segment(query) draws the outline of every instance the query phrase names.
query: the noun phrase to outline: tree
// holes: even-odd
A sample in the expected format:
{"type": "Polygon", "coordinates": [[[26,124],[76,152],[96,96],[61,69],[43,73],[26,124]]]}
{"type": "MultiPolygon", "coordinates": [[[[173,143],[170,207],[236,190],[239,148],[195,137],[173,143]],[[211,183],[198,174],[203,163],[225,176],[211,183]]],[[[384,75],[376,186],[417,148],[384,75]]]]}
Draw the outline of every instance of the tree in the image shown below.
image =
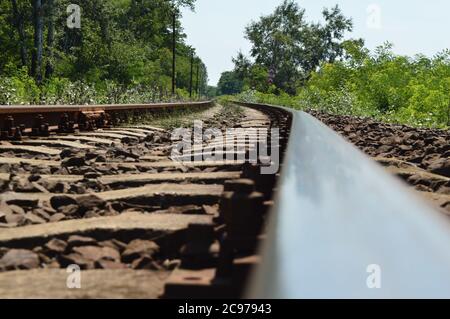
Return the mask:
{"type": "Polygon", "coordinates": [[[250,70],[252,66],[251,62],[242,52],[238,52],[237,57],[232,59],[233,62],[235,66],[234,71],[237,77],[242,81],[247,78],[250,74],[250,70]]]}
{"type": "Polygon", "coordinates": [[[218,83],[218,93],[222,95],[230,95],[239,93],[242,91],[243,83],[238,77],[236,73],[232,71],[227,71],[229,72],[223,72],[218,83]]]}
{"type": "Polygon", "coordinates": [[[322,37],[323,43],[322,60],[326,60],[327,62],[332,63],[338,58],[342,56],[344,48],[342,40],[344,37],[346,31],[352,31],[353,27],[352,20],[344,16],[337,5],[331,9],[324,9],[322,13],[326,22],[325,26],[321,28],[323,33],[322,37]]]}
{"type": "MultiPolygon", "coordinates": [[[[34,79],[23,79],[35,81],[40,89],[45,90],[48,85],[50,91],[56,91],[56,86],[78,81],[86,83],[98,90],[108,90],[113,87],[124,92],[145,87],[147,92],[158,92],[160,97],[170,95],[173,73],[173,58],[176,58],[176,73],[175,80],[178,96],[185,96],[190,87],[190,64],[191,52],[187,45],[180,14],[173,16],[173,9],[183,7],[194,9],[195,0],[78,0],[74,3],[80,6],[82,14],[82,27],[70,29],[66,24],[67,16],[66,7],[74,2],[67,0],[0,0],[0,84],[5,77],[23,77],[28,72],[34,79]],[[174,21],[176,30],[175,39],[173,31],[174,21]],[[170,54],[175,47],[176,55],[170,54]],[[24,65],[29,69],[23,72],[24,65]]],[[[195,84],[197,77],[192,80],[200,91],[205,93],[208,77],[206,67],[198,56],[199,72],[199,84],[195,84]]]]}
{"type": "MultiPolygon", "coordinates": [[[[180,13],[180,7],[187,7],[194,11],[194,0],[171,0],[172,22],[172,95],[175,95],[176,89],[176,60],[177,28],[177,19],[180,13]]],[[[190,92],[190,96],[193,94],[190,92]]]]}
{"type": "MultiPolygon", "coordinates": [[[[273,14],[261,17],[259,21],[251,23],[245,30],[246,38],[252,43],[251,54],[257,64],[266,68],[273,77],[273,83],[279,88],[291,94],[296,93],[296,87],[307,79],[310,73],[318,68],[321,62],[327,61],[332,62],[343,54],[342,40],[345,32],[352,30],[352,21],[344,17],[337,5],[330,10],[324,9],[323,14],[326,24],[322,25],[318,23],[307,23],[304,18],[306,13],[294,0],[284,0],[282,4],[276,8],[273,14]]],[[[242,61],[239,55],[236,61],[242,61]]]]}
{"type": "Polygon", "coordinates": [[[42,72],[43,48],[43,35],[44,31],[43,14],[43,9],[42,0],[33,0],[33,11],[34,33],[34,45],[32,59],[31,69],[31,73],[35,78],[38,83],[40,83],[43,77],[42,72]]]}
{"type": "Polygon", "coordinates": [[[172,6],[179,8],[182,7],[186,7],[192,10],[196,9],[195,8],[195,1],[197,0],[171,0],[172,4],[172,6]]]}
{"type": "Polygon", "coordinates": [[[45,74],[45,78],[49,78],[53,75],[54,68],[53,64],[54,52],[53,48],[54,44],[55,29],[54,28],[54,0],[47,0],[46,4],[47,22],[47,60],[45,74]]]}
{"type": "Polygon", "coordinates": [[[217,87],[213,86],[209,86],[209,84],[206,88],[205,94],[207,98],[213,98],[217,96],[218,94],[218,92],[217,87]]]}
{"type": "Polygon", "coordinates": [[[23,66],[27,66],[28,61],[28,57],[26,41],[26,36],[24,28],[24,17],[22,12],[20,11],[16,0],[11,0],[12,8],[12,14],[15,28],[17,29],[18,37],[19,35],[20,49],[20,54],[22,65],[23,66]]]}

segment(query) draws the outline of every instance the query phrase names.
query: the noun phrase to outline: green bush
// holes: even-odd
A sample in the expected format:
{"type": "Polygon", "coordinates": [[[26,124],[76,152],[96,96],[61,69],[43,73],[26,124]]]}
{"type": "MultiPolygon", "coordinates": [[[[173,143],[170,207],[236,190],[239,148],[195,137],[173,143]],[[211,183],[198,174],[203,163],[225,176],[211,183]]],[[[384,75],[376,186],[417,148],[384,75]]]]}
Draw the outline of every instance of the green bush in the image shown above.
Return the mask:
{"type": "Polygon", "coordinates": [[[416,126],[443,128],[450,126],[450,51],[445,51],[432,58],[428,58],[420,55],[413,58],[394,55],[388,43],[380,47],[372,54],[362,47],[355,46],[353,41],[346,46],[347,57],[341,61],[323,64],[319,70],[312,73],[309,79],[304,86],[298,87],[296,96],[291,96],[282,92],[278,94],[262,93],[254,91],[247,91],[240,94],[239,100],[282,105],[304,110],[316,109],[335,114],[344,114],[374,117],[384,121],[403,123],[416,126]]]}
{"type": "Polygon", "coordinates": [[[29,76],[26,69],[22,68],[23,69],[17,69],[11,76],[7,77],[0,78],[0,104],[6,105],[23,104],[32,104],[37,103],[40,99],[40,91],[38,87],[35,83],[34,79],[29,76]]]}

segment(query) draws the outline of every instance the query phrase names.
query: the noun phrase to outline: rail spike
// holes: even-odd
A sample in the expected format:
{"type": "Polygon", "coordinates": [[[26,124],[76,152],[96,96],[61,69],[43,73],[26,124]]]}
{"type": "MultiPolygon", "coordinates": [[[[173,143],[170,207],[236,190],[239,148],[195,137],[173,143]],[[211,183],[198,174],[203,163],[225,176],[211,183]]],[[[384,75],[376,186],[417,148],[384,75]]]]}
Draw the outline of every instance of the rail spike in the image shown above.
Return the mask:
{"type": "Polygon", "coordinates": [[[74,122],[70,120],[68,113],[64,113],[61,117],[58,126],[58,132],[63,133],[74,133],[75,131],[74,126],[74,122]]]}
{"type": "Polygon", "coordinates": [[[100,110],[102,111],[82,111],[79,117],[78,126],[79,124],[79,129],[85,131],[90,131],[94,130],[98,128],[104,128],[109,126],[110,122],[110,118],[108,114],[106,114],[104,110],[100,110]]]}
{"type": "Polygon", "coordinates": [[[45,120],[43,115],[41,114],[39,114],[35,117],[31,135],[34,136],[49,136],[49,123],[45,123],[44,120],[45,120]]]}
{"type": "Polygon", "coordinates": [[[0,135],[0,139],[2,140],[21,139],[21,136],[22,132],[20,127],[16,127],[15,125],[15,121],[13,117],[13,116],[10,115],[5,118],[4,125],[1,131],[0,135]]]}

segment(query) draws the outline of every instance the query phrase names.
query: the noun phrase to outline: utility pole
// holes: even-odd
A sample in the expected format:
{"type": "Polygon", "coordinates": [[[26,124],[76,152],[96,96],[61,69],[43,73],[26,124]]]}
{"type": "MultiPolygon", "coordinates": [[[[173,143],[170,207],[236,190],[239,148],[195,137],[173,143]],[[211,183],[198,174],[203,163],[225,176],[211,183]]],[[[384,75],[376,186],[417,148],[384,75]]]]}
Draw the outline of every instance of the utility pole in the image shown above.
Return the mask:
{"type": "Polygon", "coordinates": [[[173,17],[172,40],[172,56],[173,54],[172,61],[172,96],[176,95],[175,94],[176,86],[176,26],[177,10],[175,6],[173,8],[173,14],[172,19],[173,17]]]}
{"type": "Polygon", "coordinates": [[[190,79],[189,94],[190,98],[192,98],[193,82],[193,73],[194,55],[194,51],[195,50],[191,49],[190,70],[190,79]]]}
{"type": "Polygon", "coordinates": [[[449,126],[450,128],[450,104],[448,105],[447,114],[447,126],[449,126]]]}
{"type": "Polygon", "coordinates": [[[198,91],[199,97],[201,97],[204,91],[203,86],[203,68],[201,68],[201,71],[199,77],[199,93],[198,91]]]}
{"type": "Polygon", "coordinates": [[[198,60],[196,71],[196,91],[198,98],[199,96],[199,71],[200,63],[198,60]]]}

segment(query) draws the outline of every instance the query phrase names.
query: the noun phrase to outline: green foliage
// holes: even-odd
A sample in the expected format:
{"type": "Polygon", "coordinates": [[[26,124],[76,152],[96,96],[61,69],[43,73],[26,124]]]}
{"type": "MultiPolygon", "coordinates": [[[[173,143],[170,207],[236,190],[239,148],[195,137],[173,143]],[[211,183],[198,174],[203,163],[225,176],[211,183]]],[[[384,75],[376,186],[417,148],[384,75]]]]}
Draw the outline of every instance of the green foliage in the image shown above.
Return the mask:
{"type": "Polygon", "coordinates": [[[304,18],[305,11],[292,0],[285,0],[273,13],[250,24],[246,30],[246,35],[252,44],[251,54],[254,59],[253,63],[240,52],[233,60],[235,67],[233,71],[223,73],[219,87],[219,93],[228,94],[243,91],[238,97],[244,101],[283,105],[305,110],[316,109],[331,113],[374,117],[385,121],[405,123],[416,126],[433,127],[443,127],[450,126],[450,50],[446,50],[431,58],[421,55],[413,57],[395,55],[392,50],[392,44],[386,43],[380,46],[372,53],[364,47],[364,40],[343,40],[345,32],[352,29],[351,19],[346,19],[337,6],[322,12],[325,21],[324,25],[306,22],[304,18]]]}
{"type": "Polygon", "coordinates": [[[230,95],[238,93],[242,91],[243,86],[243,82],[239,78],[235,72],[226,72],[222,73],[221,77],[218,83],[218,88],[219,94],[224,95],[230,95]]]}
{"type": "Polygon", "coordinates": [[[305,110],[310,109],[317,109],[331,113],[374,117],[384,121],[404,123],[416,126],[431,127],[447,127],[450,123],[450,51],[445,51],[430,59],[420,55],[413,58],[395,55],[391,50],[391,44],[382,45],[372,54],[359,44],[352,42],[346,44],[346,59],[332,63],[324,63],[318,71],[313,73],[305,86],[299,87],[296,96],[291,96],[282,92],[278,95],[251,91],[244,92],[238,97],[242,100],[283,105],[305,110]]]}
{"type": "Polygon", "coordinates": [[[210,98],[215,98],[218,94],[218,88],[214,86],[208,86],[206,87],[206,91],[205,93],[206,97],[212,99],[210,98]]]}
{"type": "Polygon", "coordinates": [[[324,9],[322,13],[325,21],[324,25],[305,21],[305,11],[294,0],[284,0],[282,4],[276,8],[273,14],[261,17],[259,21],[251,23],[246,29],[246,38],[252,43],[251,55],[254,59],[256,67],[252,67],[250,61],[240,54],[235,60],[235,71],[242,80],[248,76],[249,86],[253,88],[266,91],[268,89],[269,73],[270,80],[279,90],[294,94],[297,86],[304,82],[315,69],[324,61],[331,62],[342,56],[343,52],[342,40],[346,31],[352,31],[352,21],[344,16],[336,5],[333,9],[324,9]]]}
{"type": "MultiPolygon", "coordinates": [[[[27,53],[24,66],[21,57],[21,44],[18,27],[11,0],[0,2],[0,104],[61,103],[74,104],[149,101],[168,99],[171,91],[172,55],[172,33],[173,13],[176,12],[177,40],[177,65],[176,84],[178,89],[176,98],[186,99],[190,84],[190,64],[191,49],[185,42],[185,36],[181,23],[181,7],[194,8],[195,0],[141,0],[137,1],[125,0],[55,0],[52,9],[46,6],[50,1],[44,1],[44,29],[43,66],[52,65],[53,72],[47,76],[37,85],[32,83],[31,70],[32,51],[34,50],[33,0],[25,1],[17,0],[19,14],[22,18],[22,24],[25,35],[23,43],[27,53]],[[66,9],[69,4],[78,4],[81,8],[81,29],[70,29],[66,27],[67,14],[66,9]],[[50,30],[49,23],[52,19],[55,30],[53,43],[46,41],[50,30]]],[[[199,84],[194,74],[194,85],[204,95],[208,78],[205,64],[196,56],[194,71],[199,64],[199,84]]]]}
{"type": "Polygon", "coordinates": [[[322,14],[326,24],[307,22],[305,18],[305,11],[294,0],[284,0],[282,4],[275,9],[274,13],[262,17],[257,21],[250,24],[245,31],[246,38],[251,42],[252,47],[250,52],[253,62],[241,52],[232,60],[235,66],[233,71],[223,73],[219,85],[219,94],[232,94],[250,89],[262,92],[279,94],[283,91],[294,95],[298,87],[303,85],[314,71],[324,62],[332,63],[343,55],[345,41],[343,41],[345,32],[352,30],[352,21],[344,16],[338,6],[323,10],[322,14]]]}
{"type": "Polygon", "coordinates": [[[0,104],[8,105],[15,104],[32,104],[37,102],[40,98],[40,91],[35,82],[33,78],[28,75],[26,68],[20,68],[13,71],[9,71],[11,77],[0,77],[0,104]]]}

